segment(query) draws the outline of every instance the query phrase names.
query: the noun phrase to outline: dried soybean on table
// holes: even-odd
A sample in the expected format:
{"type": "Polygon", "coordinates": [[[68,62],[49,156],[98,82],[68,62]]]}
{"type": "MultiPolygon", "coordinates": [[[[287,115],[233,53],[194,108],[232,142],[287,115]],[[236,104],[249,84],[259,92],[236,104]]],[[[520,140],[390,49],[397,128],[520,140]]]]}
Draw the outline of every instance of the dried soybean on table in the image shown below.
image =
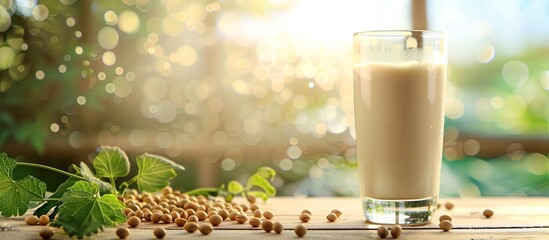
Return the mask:
{"type": "MultiPolygon", "coordinates": [[[[403,232],[399,239],[549,239],[549,198],[511,197],[506,198],[441,199],[442,206],[437,212],[432,223],[423,226],[403,227],[403,232]],[[443,214],[447,214],[453,217],[454,229],[448,232],[441,231],[438,227],[438,217],[443,214]],[[495,214],[489,219],[482,217],[482,211],[487,208],[492,209],[495,214]],[[456,206],[451,210],[446,210],[443,204],[447,202],[451,202],[456,206]]],[[[280,221],[285,229],[282,234],[266,233],[261,229],[253,228],[248,224],[238,224],[234,221],[226,221],[216,227],[210,235],[204,236],[197,232],[190,234],[174,224],[151,224],[145,221],[137,229],[130,229],[130,235],[128,239],[154,239],[152,228],[159,226],[166,227],[167,235],[164,239],[198,238],[203,239],[222,239],[226,240],[237,239],[297,239],[293,229],[299,223],[299,213],[306,208],[312,211],[312,218],[310,222],[303,224],[309,229],[304,239],[379,239],[376,232],[378,225],[364,223],[361,207],[361,201],[357,198],[300,198],[278,197],[270,200],[266,203],[259,203],[263,210],[270,210],[276,214],[272,221],[280,221]],[[326,216],[335,207],[344,213],[336,222],[331,223],[326,220],[326,216]]],[[[22,216],[17,218],[2,218],[1,225],[11,225],[11,230],[0,232],[0,239],[39,239],[38,232],[41,226],[28,226],[24,224],[22,216]]],[[[116,239],[115,228],[108,228],[90,239],[116,239]]],[[[53,239],[66,239],[69,237],[61,230],[57,229],[53,239]]],[[[236,202],[243,202],[240,198],[236,202]]]]}

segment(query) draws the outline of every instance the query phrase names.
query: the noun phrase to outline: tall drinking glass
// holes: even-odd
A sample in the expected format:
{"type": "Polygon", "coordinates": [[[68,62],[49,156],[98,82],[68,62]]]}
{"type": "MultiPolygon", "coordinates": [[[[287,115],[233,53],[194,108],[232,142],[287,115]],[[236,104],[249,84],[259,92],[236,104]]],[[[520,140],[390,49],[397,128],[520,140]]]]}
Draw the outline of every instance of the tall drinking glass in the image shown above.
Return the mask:
{"type": "Polygon", "coordinates": [[[444,104],[447,57],[445,34],[437,31],[427,31],[403,30],[401,31],[377,31],[354,33],[354,95],[356,144],[360,181],[360,191],[366,220],[373,223],[390,224],[406,224],[415,225],[428,223],[435,213],[439,192],[443,137],[444,113],[444,104]]]}

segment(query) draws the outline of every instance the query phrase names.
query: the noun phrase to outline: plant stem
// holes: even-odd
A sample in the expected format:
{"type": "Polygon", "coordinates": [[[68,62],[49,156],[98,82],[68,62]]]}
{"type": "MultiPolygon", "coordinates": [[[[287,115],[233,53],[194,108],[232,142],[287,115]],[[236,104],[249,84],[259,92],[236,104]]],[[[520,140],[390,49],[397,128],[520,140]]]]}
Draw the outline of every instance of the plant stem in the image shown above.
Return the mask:
{"type": "Polygon", "coordinates": [[[137,181],[136,177],[137,179],[137,174],[136,176],[132,178],[128,181],[126,183],[127,187],[136,182],[137,181]]]}
{"type": "Polygon", "coordinates": [[[111,184],[114,191],[115,195],[118,195],[118,191],[116,187],[116,182],[115,184],[114,178],[109,178],[110,180],[110,184],[111,184]]]}
{"type": "Polygon", "coordinates": [[[47,201],[61,201],[62,198],[45,198],[42,200],[47,201]]]}
{"type": "Polygon", "coordinates": [[[87,178],[74,174],[58,169],[48,166],[39,164],[24,162],[17,162],[17,165],[21,166],[25,166],[32,167],[40,168],[48,170],[55,172],[72,177],[82,180],[90,181],[87,178]]]}

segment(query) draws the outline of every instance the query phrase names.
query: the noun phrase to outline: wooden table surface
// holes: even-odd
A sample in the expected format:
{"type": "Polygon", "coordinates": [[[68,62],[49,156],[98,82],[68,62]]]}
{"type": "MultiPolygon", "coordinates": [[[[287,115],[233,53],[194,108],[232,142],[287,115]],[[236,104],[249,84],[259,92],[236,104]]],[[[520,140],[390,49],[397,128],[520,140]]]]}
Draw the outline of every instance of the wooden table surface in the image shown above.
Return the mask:
{"type": "MultiPolygon", "coordinates": [[[[312,218],[310,222],[304,224],[308,229],[308,234],[303,238],[316,239],[379,239],[376,232],[378,225],[365,223],[360,200],[356,198],[300,198],[276,197],[265,203],[260,203],[263,210],[271,210],[275,215],[272,221],[278,221],[282,223],[285,229],[282,234],[266,233],[261,229],[251,227],[248,223],[242,224],[227,220],[215,228],[211,235],[205,236],[197,232],[188,233],[174,224],[155,224],[144,222],[136,229],[130,229],[130,235],[128,239],[155,239],[151,229],[161,225],[167,229],[166,239],[193,238],[214,239],[257,239],[264,238],[293,239],[297,238],[293,230],[296,225],[300,224],[299,215],[304,208],[312,211],[312,218]],[[326,220],[326,216],[335,207],[344,213],[336,222],[331,223],[326,220]]],[[[452,210],[446,210],[443,206],[438,210],[432,223],[421,226],[404,226],[400,239],[549,239],[549,198],[541,198],[514,197],[507,198],[441,199],[440,203],[452,202],[455,206],[452,210]],[[454,228],[448,232],[441,231],[438,226],[438,217],[443,214],[452,215],[454,228]],[[487,208],[492,209],[495,214],[490,220],[482,216],[482,211],[487,208]]],[[[41,226],[28,226],[24,224],[22,216],[15,218],[3,218],[1,222],[2,228],[10,227],[10,230],[0,232],[0,239],[39,239],[38,232],[41,226]]],[[[109,228],[91,238],[95,239],[116,239],[115,228],[109,228]]],[[[62,230],[57,229],[53,239],[64,239],[69,238],[62,230]]]]}

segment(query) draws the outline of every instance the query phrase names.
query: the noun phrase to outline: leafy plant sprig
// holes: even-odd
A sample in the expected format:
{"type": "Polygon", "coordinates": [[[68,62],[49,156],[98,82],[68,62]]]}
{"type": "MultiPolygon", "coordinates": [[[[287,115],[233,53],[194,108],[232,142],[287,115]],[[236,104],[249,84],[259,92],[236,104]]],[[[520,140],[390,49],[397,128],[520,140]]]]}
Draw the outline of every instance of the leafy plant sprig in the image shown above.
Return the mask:
{"type": "Polygon", "coordinates": [[[225,183],[218,188],[199,188],[185,193],[191,195],[216,196],[224,197],[227,202],[231,202],[235,196],[241,195],[249,201],[252,202],[256,198],[261,198],[265,202],[268,198],[276,195],[276,188],[271,183],[276,175],[275,170],[269,167],[262,167],[249,177],[244,187],[240,182],[235,180],[229,181],[225,187],[225,183]]]}
{"type": "Polygon", "coordinates": [[[0,215],[9,217],[22,215],[26,213],[31,202],[43,203],[33,214],[38,215],[46,214],[53,209],[52,217],[59,213],[59,218],[52,225],[63,228],[69,236],[76,236],[80,238],[94,234],[106,227],[113,227],[125,221],[125,217],[123,213],[124,204],[117,199],[129,187],[135,185],[140,192],[155,192],[169,185],[169,181],[178,175],[174,169],[184,170],[184,167],[172,161],[162,157],[146,153],[136,158],[138,173],[132,178],[117,185],[117,178],[126,177],[130,171],[130,162],[124,152],[119,147],[103,147],[92,163],[95,173],[82,161],[79,167],[73,164],[72,168],[77,172],[75,174],[44,165],[31,163],[17,162],[4,153],[0,153],[0,215]],[[24,166],[41,168],[70,176],[67,180],[59,186],[52,195],[46,197],[46,184],[40,180],[30,175],[15,181],[12,176],[13,169],[17,166],[24,166]]]}

